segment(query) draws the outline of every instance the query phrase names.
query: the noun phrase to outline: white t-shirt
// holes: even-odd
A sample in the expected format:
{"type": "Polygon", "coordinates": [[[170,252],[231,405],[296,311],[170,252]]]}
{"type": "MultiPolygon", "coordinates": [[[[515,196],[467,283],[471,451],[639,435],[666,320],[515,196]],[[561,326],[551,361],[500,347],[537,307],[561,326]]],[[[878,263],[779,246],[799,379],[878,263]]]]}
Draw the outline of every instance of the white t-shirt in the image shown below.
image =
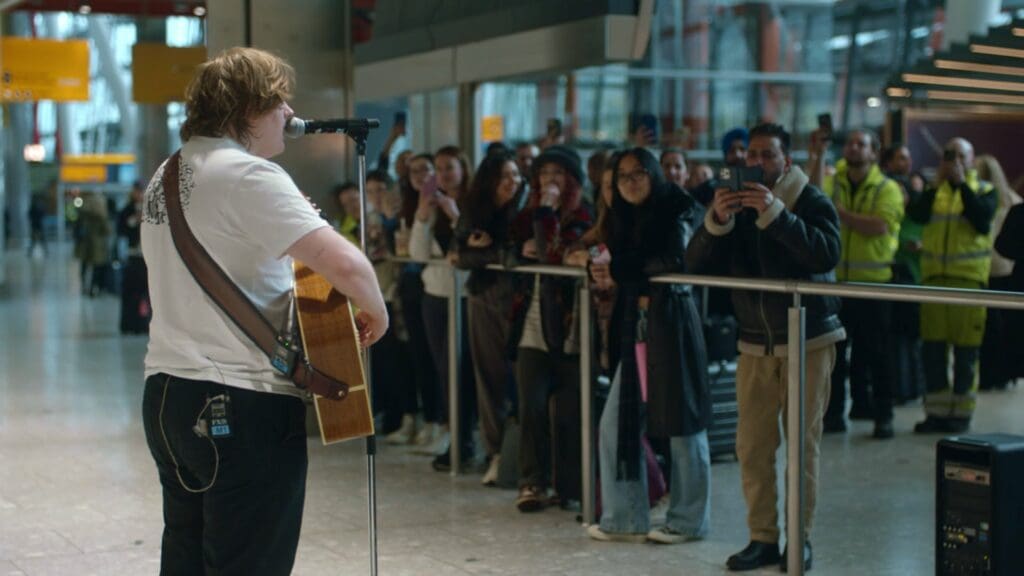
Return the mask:
{"type": "MultiPolygon", "coordinates": [[[[182,147],[179,188],[185,218],[198,241],[275,328],[284,326],[293,284],[292,260],[284,252],[307,233],[328,225],[303,196],[287,173],[277,164],[251,154],[237,142],[224,138],[193,137],[182,147]]],[[[160,166],[145,192],[141,243],[148,270],[150,295],[153,314],[145,366],[146,377],[160,372],[187,379],[212,381],[244,389],[300,396],[302,392],[271,368],[268,357],[241,331],[202,290],[184,264],[174,246],[168,222],[162,182],[164,165],[160,166]]]]}

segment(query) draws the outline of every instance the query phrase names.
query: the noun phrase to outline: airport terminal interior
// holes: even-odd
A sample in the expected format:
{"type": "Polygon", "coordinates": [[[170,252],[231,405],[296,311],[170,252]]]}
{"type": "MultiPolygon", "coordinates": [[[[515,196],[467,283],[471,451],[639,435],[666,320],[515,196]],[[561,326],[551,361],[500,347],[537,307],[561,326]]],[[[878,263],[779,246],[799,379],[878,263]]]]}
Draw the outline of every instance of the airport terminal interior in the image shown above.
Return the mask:
{"type": "MultiPolygon", "coordinates": [[[[427,161],[441,183],[443,159],[463,159],[464,191],[493,154],[503,154],[524,199],[541,187],[528,162],[572,176],[590,208],[602,202],[602,174],[619,181],[616,166],[650,149],[671,183],[666,156],[681,158],[680,187],[711,211],[695,225],[721,225],[710,197],[728,178],[735,146],[752,144],[762,123],[780,124],[791,136],[791,163],[828,181],[853,166],[852,144],[863,134],[880,182],[909,204],[942,188],[970,149],[960,185],[991,196],[996,221],[977,234],[984,251],[945,254],[943,264],[979,258],[986,277],[973,284],[930,283],[927,275],[831,278],[836,286],[904,285],[877,353],[889,371],[891,416],[880,415],[880,392],[842,386],[838,415],[829,407],[821,437],[810,573],[826,575],[1024,575],[1024,286],[1013,259],[1024,256],[1024,201],[1024,163],[1019,144],[1024,124],[1024,0],[0,0],[0,208],[4,209],[0,258],[0,576],[159,575],[164,514],[160,479],[143,426],[143,397],[151,304],[135,209],[159,165],[182,144],[185,91],[198,65],[231,47],[248,46],[274,53],[294,66],[296,82],[289,105],[299,119],[374,118],[365,147],[367,167],[384,189],[369,217],[395,220],[385,247],[372,255],[378,278],[417,266],[404,220],[423,208],[415,164],[427,161]],[[930,373],[963,378],[961,363],[928,371],[930,339],[919,319],[926,306],[987,310],[965,386],[938,393],[924,385],[930,373]],[[940,394],[956,399],[948,417],[934,418],[940,394]],[[996,252],[1012,234],[1021,255],[996,252]],[[964,308],[928,298],[956,299],[959,287],[964,308]],[[901,173],[892,158],[913,158],[901,173]]],[[[681,473],[660,442],[643,443],[652,495],[650,535],[603,542],[597,444],[610,383],[605,323],[617,321],[595,296],[582,351],[567,354],[592,395],[583,399],[583,452],[549,462],[557,489],[566,462],[583,463],[582,492],[526,500],[517,412],[525,372],[508,360],[500,368],[507,420],[495,446],[482,399],[442,426],[451,382],[462,398],[485,390],[480,371],[448,370],[476,349],[472,283],[467,283],[469,336],[452,356],[426,345],[455,340],[446,321],[430,325],[430,302],[448,312],[448,298],[431,294],[430,267],[450,268],[436,252],[411,299],[386,289],[393,326],[388,352],[372,355],[371,380],[376,451],[371,492],[364,437],[324,446],[309,408],[308,473],[293,575],[713,575],[733,573],[730,558],[753,540],[748,522],[749,472],[736,451],[738,362],[736,321],[701,294],[701,326],[732,326],[724,354],[713,330],[702,333],[718,374],[733,374],[725,389],[711,388],[710,522],[705,533],[665,544],[652,535],[667,520],[667,475],[681,473]],[[433,404],[412,392],[412,412],[396,397],[422,366],[432,366],[433,404]],[[454,472],[449,424],[468,431],[454,472]],[[419,337],[428,364],[413,358],[419,337]]],[[[359,149],[346,134],[311,135],[288,142],[276,161],[340,233],[358,244],[360,216],[346,192],[358,178],[359,149]]],[[[787,443],[784,436],[775,459],[780,545],[786,545],[787,443]]],[[[921,254],[922,237],[900,208],[903,227],[883,268],[896,271],[904,248],[921,254]]],[[[567,429],[580,431],[580,417],[564,416],[552,394],[548,451],[559,454],[567,429]]],[[[593,268],[600,243],[588,252],[591,276],[575,268],[576,311],[601,289],[593,268]]],[[[779,574],[778,559],[750,568],[749,574],[779,574]]],[[[967,228],[969,205],[945,219],[967,228]]],[[[236,525],[240,539],[259,528],[236,525]]]]}

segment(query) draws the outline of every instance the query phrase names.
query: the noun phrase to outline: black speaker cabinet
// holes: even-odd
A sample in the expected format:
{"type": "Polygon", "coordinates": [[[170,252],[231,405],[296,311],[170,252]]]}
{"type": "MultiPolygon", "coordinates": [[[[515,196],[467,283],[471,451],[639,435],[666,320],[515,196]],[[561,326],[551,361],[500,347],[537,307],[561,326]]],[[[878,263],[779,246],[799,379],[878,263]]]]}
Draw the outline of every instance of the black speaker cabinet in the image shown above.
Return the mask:
{"type": "Polygon", "coordinates": [[[955,436],[941,440],[937,445],[936,576],[1016,576],[1024,574],[1024,437],[1000,434],[955,436]]]}

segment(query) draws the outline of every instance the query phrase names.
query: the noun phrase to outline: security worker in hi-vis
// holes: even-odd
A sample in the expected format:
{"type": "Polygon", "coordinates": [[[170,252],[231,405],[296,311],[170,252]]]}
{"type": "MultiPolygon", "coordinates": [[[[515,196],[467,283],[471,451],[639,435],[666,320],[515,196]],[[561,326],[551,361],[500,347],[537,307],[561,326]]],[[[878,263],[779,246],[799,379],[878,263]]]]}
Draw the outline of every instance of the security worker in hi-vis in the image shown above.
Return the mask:
{"type": "MultiPolygon", "coordinates": [[[[986,287],[990,267],[992,243],[991,228],[998,201],[998,195],[991,184],[980,180],[974,168],[974,150],[969,141],[955,137],[945,146],[937,187],[926,191],[908,210],[909,217],[924,224],[921,257],[922,284],[930,286],[977,289],[986,287]]],[[[921,303],[921,331],[926,387],[925,407],[926,419],[914,426],[917,433],[961,433],[967,431],[975,408],[978,385],[977,368],[987,312],[983,306],[960,306],[943,304],[921,303]],[[954,356],[953,382],[950,388],[947,374],[950,345],[954,356]]]]}
{"type": "MultiPolygon", "coordinates": [[[[857,129],[848,134],[843,151],[843,159],[833,176],[823,179],[823,189],[835,205],[840,220],[841,260],[835,271],[837,281],[888,283],[893,278],[892,265],[904,211],[903,194],[897,182],[886,177],[877,164],[881,141],[869,130],[857,129]]],[[[840,318],[847,331],[847,340],[837,344],[837,358],[831,378],[831,397],[824,421],[826,432],[845,431],[846,380],[849,375],[852,404],[849,416],[853,419],[874,420],[874,438],[892,438],[894,372],[891,355],[886,350],[892,315],[892,303],[884,300],[843,298],[840,318]],[[847,347],[851,348],[849,363],[846,357],[847,347]]]]}

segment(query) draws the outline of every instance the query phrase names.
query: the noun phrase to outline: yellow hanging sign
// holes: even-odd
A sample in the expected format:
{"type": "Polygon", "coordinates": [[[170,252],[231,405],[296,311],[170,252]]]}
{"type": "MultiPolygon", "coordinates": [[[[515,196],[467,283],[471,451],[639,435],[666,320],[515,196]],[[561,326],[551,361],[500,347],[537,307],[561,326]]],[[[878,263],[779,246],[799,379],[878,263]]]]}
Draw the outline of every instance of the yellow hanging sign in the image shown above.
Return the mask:
{"type": "Polygon", "coordinates": [[[195,68],[206,60],[207,52],[205,47],[170,47],[162,44],[138,43],[133,46],[132,57],[133,98],[135,102],[147,104],[163,104],[184,100],[185,90],[194,73],[195,68]]]}
{"type": "Polygon", "coordinates": [[[89,72],[90,54],[88,41],[82,40],[63,41],[16,37],[5,37],[0,40],[0,102],[20,102],[46,100],[61,101],[89,101],[89,72]]]}
{"type": "Polygon", "coordinates": [[[483,116],[481,119],[481,140],[485,142],[495,142],[504,140],[504,129],[503,116],[499,115],[493,116],[483,116]]]}

